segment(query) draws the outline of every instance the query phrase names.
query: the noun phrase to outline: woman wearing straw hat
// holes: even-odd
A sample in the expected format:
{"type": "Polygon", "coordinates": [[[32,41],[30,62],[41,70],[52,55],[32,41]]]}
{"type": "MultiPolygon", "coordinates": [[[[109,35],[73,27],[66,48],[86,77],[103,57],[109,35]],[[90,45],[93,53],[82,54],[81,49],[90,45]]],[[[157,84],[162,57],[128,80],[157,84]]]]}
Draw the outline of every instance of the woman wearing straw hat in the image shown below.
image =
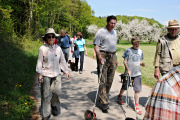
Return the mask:
{"type": "Polygon", "coordinates": [[[48,28],[46,31],[43,39],[47,42],[39,48],[38,60],[37,61],[36,71],[38,74],[38,79],[40,84],[41,82],[41,112],[42,118],[43,120],[47,120],[50,118],[51,112],[51,107],[52,109],[52,114],[55,116],[59,115],[58,114],[58,108],[57,108],[60,104],[60,100],[59,100],[61,89],[61,68],[66,74],[68,80],[70,77],[67,64],[66,63],[63,53],[61,49],[58,45],[54,44],[54,41],[57,34],[55,32],[53,28],[48,28]],[[52,99],[50,96],[50,92],[52,92],[52,99]]]}
{"type": "Polygon", "coordinates": [[[170,20],[168,23],[167,31],[168,31],[167,35],[166,35],[160,39],[159,39],[156,47],[156,51],[155,55],[154,64],[155,68],[154,77],[159,80],[160,76],[160,72],[163,75],[173,68],[174,67],[180,65],[180,36],[178,34],[180,26],[177,20],[170,20]]]}

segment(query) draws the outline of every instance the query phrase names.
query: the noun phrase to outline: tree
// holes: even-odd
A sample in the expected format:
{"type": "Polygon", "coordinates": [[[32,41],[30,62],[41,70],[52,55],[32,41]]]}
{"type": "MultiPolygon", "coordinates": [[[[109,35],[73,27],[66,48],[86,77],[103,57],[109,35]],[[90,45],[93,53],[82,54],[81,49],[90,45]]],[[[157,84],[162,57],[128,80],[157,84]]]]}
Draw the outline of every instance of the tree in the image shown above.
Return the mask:
{"type": "Polygon", "coordinates": [[[95,35],[98,29],[97,25],[93,24],[94,25],[87,26],[87,30],[90,35],[95,35]]]}
{"type": "Polygon", "coordinates": [[[157,23],[155,23],[152,25],[150,25],[148,21],[145,19],[144,19],[139,22],[139,20],[137,19],[135,19],[131,21],[127,24],[123,24],[122,21],[119,21],[117,22],[115,30],[117,31],[117,36],[119,41],[120,39],[127,40],[131,40],[132,36],[140,36],[143,42],[144,41],[149,41],[150,44],[153,41],[157,41],[160,37],[162,29],[161,29],[157,23]]]}

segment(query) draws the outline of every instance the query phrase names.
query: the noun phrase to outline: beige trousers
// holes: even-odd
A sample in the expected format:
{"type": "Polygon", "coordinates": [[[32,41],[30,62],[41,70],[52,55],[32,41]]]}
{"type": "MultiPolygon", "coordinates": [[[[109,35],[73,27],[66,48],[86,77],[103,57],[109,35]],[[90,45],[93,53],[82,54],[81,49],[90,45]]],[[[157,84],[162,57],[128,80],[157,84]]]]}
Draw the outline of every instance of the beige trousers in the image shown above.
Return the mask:
{"type": "Polygon", "coordinates": [[[60,101],[61,85],[61,75],[57,75],[59,76],[52,78],[44,76],[43,77],[43,83],[41,85],[41,115],[44,117],[46,117],[50,115],[51,113],[51,105],[54,106],[58,106],[60,105],[60,101]],[[51,94],[52,92],[52,96],[51,98],[51,94]]]}

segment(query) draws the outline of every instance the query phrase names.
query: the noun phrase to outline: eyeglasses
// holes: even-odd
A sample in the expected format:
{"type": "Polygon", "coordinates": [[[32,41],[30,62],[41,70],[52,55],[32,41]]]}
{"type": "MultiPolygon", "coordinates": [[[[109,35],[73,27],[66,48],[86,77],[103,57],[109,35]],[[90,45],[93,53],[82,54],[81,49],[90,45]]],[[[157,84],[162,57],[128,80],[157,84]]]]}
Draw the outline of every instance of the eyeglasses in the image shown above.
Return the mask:
{"type": "Polygon", "coordinates": [[[114,24],[115,25],[117,23],[110,22],[109,23],[113,25],[114,24]]]}
{"type": "Polygon", "coordinates": [[[55,36],[48,36],[47,35],[48,39],[55,38],[55,36]]]}

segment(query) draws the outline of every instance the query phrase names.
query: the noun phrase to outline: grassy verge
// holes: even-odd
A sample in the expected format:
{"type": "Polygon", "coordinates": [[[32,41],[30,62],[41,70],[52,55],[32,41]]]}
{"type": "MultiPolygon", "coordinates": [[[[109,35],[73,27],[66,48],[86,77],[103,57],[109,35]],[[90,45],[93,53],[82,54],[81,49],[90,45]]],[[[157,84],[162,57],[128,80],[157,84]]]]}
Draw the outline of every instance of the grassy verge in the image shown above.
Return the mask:
{"type": "MultiPolygon", "coordinates": [[[[143,62],[147,65],[145,67],[141,67],[142,73],[142,80],[143,84],[153,87],[157,80],[154,77],[154,68],[153,63],[156,47],[156,43],[148,44],[150,43],[145,42],[141,42],[140,49],[144,50],[143,51],[144,59],[142,62],[143,62]]],[[[118,43],[117,46],[117,52],[118,60],[119,64],[117,70],[118,72],[123,73],[124,71],[123,59],[122,56],[124,52],[126,49],[131,47],[132,46],[130,42],[131,41],[120,41],[119,45],[118,43]]],[[[86,40],[86,46],[88,51],[88,55],[89,57],[93,57],[93,49],[94,51],[92,43],[94,41],[90,40],[86,40]]]]}
{"type": "Polygon", "coordinates": [[[35,69],[37,58],[37,52],[39,47],[42,43],[37,42],[33,41],[26,41],[26,43],[16,44],[15,43],[6,41],[1,39],[0,42],[0,70],[1,68],[0,73],[1,74],[0,81],[1,86],[0,89],[0,108],[1,110],[0,115],[0,119],[5,120],[26,120],[31,119],[32,114],[31,112],[32,110],[35,106],[35,104],[31,97],[30,92],[32,88],[34,81],[35,69]]]}

